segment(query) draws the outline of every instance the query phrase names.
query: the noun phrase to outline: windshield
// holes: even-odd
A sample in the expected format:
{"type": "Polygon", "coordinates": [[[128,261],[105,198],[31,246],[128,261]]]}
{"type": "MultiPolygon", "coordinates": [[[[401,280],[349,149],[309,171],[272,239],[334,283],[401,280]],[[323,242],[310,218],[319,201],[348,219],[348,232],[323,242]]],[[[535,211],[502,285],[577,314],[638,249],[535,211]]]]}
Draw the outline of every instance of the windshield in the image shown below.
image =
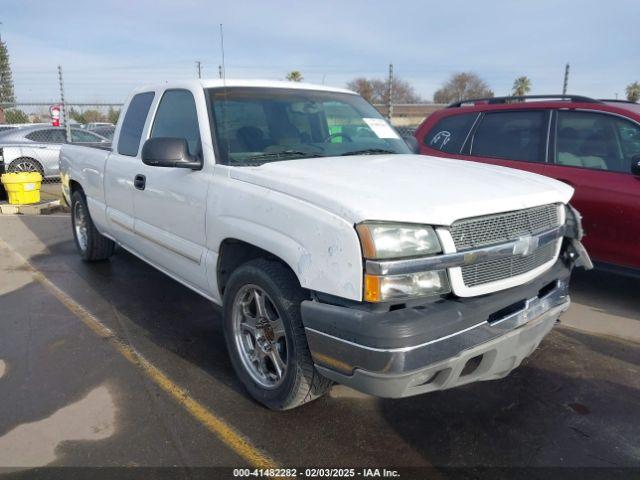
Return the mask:
{"type": "Polygon", "coordinates": [[[302,158],[365,154],[373,155],[380,154],[411,153],[404,141],[379,113],[376,109],[359,96],[353,94],[295,89],[230,87],[226,89],[208,89],[218,152],[224,164],[239,166],[252,166],[274,161],[302,158]]]}

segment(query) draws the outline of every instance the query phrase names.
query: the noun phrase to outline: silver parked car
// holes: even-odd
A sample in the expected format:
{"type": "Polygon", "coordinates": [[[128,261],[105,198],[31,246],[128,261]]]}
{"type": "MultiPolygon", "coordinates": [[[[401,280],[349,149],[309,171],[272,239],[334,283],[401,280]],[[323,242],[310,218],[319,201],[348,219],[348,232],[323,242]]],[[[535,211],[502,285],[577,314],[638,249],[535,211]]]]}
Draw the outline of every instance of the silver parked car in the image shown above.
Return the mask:
{"type": "MultiPolygon", "coordinates": [[[[67,143],[64,127],[43,126],[39,125],[17,128],[0,132],[0,164],[4,162],[4,171],[9,172],[40,172],[45,178],[59,176],[59,166],[58,161],[61,144],[67,143]]],[[[71,143],[97,145],[107,147],[111,144],[109,140],[95,133],[79,129],[71,128],[71,143]]]]}

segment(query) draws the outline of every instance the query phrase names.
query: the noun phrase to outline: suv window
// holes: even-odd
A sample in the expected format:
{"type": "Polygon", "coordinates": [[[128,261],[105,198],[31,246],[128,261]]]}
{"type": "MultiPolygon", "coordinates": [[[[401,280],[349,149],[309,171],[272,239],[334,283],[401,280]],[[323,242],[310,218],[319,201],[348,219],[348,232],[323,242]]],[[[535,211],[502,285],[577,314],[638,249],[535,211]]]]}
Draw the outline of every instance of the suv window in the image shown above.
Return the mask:
{"type": "Polygon", "coordinates": [[[545,129],[547,112],[543,110],[493,112],[485,113],[473,137],[470,155],[511,160],[519,160],[533,162],[545,162],[544,150],[546,145],[545,129]]]}
{"type": "Polygon", "coordinates": [[[434,125],[424,139],[424,144],[429,147],[448,153],[460,153],[469,131],[478,115],[478,113],[466,113],[468,114],[451,115],[442,119],[434,125]]]}
{"type": "Polygon", "coordinates": [[[154,92],[147,92],[136,94],[132,99],[127,109],[123,123],[120,129],[118,144],[118,153],[123,155],[132,156],[137,156],[142,132],[148,113],[150,107],[154,97],[154,92]]]}
{"type": "Polygon", "coordinates": [[[201,152],[201,145],[196,106],[194,98],[191,92],[187,90],[168,90],[164,94],[160,102],[155,118],[150,138],[163,137],[183,138],[186,139],[189,147],[189,154],[198,156],[201,152]]]}
{"type": "Polygon", "coordinates": [[[630,172],[631,158],[640,154],[640,127],[632,122],[615,116],[602,113],[573,111],[559,111],[558,115],[556,139],[556,164],[566,166],[571,166],[626,173],[630,172]]]}
{"type": "Polygon", "coordinates": [[[42,130],[37,130],[25,135],[25,138],[35,142],[42,143],[54,143],[58,144],[62,143],[66,143],[66,138],[65,131],[61,129],[44,129],[42,130]]]}

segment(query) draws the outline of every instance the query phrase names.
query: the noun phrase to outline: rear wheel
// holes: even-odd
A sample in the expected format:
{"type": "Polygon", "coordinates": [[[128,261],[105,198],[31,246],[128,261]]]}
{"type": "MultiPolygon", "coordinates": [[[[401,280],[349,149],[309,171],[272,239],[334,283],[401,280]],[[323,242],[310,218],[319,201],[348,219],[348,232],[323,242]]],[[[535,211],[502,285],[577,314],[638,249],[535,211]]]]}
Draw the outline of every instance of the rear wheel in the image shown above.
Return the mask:
{"type": "Polygon", "coordinates": [[[14,160],[8,165],[7,170],[8,173],[38,173],[42,176],[44,176],[44,172],[42,167],[39,162],[31,158],[25,158],[27,157],[14,160]]]}
{"type": "Polygon", "coordinates": [[[71,212],[72,228],[76,246],[81,256],[84,261],[99,261],[107,259],[113,255],[115,243],[98,232],[90,216],[85,197],[81,191],[76,191],[72,193],[71,202],[71,212]]]}
{"type": "Polygon", "coordinates": [[[317,398],[325,393],[331,387],[331,382],[316,371],[308,347],[300,312],[300,303],[307,297],[292,272],[279,263],[260,259],[249,262],[235,270],[230,278],[224,294],[224,330],[227,347],[236,373],[253,398],[274,410],[284,410],[294,408],[317,398]]]}

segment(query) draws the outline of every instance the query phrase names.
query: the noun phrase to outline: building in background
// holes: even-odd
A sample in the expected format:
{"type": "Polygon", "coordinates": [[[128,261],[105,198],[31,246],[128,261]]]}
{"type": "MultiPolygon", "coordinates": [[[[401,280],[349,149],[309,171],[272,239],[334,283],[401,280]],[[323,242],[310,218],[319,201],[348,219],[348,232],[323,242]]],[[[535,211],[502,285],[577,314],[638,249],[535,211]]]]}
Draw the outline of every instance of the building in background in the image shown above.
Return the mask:
{"type": "MultiPolygon", "coordinates": [[[[426,103],[428,104],[393,104],[393,115],[391,121],[392,124],[397,127],[417,127],[427,117],[432,113],[447,106],[443,104],[426,103]]],[[[383,115],[387,117],[388,105],[376,104],[373,106],[383,115]]]]}

